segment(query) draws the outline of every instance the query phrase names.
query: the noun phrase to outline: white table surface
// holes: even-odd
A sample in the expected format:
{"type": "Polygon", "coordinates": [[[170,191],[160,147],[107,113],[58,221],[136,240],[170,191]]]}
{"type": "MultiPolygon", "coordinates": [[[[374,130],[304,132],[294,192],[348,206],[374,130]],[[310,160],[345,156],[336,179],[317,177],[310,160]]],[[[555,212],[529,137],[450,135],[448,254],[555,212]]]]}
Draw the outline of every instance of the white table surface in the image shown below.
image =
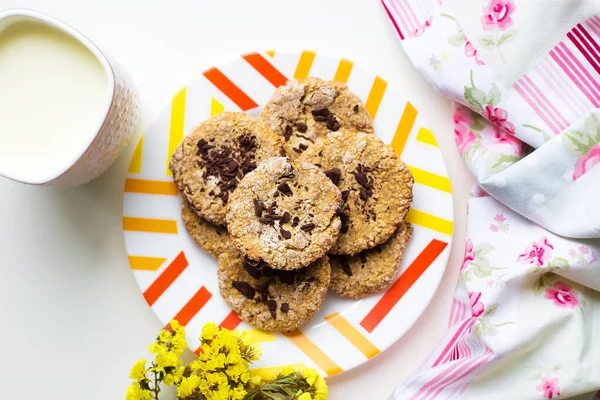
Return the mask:
{"type": "MultiPolygon", "coordinates": [[[[451,260],[438,292],[426,311],[409,332],[387,351],[363,366],[329,379],[330,399],[386,399],[397,383],[412,374],[445,331],[464,244],[464,222],[466,194],[472,183],[454,146],[449,102],[438,95],[413,68],[404,54],[379,2],[360,0],[240,0],[234,1],[176,0],[0,0],[0,9],[16,7],[35,9],[52,15],[74,26],[115,57],[130,71],[138,85],[141,96],[142,116],[139,131],[167,104],[172,94],[184,84],[197,78],[203,69],[257,49],[312,49],[348,58],[404,88],[437,137],[446,159],[454,187],[456,221],[451,260]]],[[[145,346],[153,341],[161,325],[145,302],[130,272],[125,252],[121,225],[122,189],[132,145],[108,172],[94,182],[76,189],[56,190],[25,186],[0,178],[0,355],[0,399],[70,399],[103,400],[124,398],[129,369],[135,359],[146,355],[145,346]]]]}

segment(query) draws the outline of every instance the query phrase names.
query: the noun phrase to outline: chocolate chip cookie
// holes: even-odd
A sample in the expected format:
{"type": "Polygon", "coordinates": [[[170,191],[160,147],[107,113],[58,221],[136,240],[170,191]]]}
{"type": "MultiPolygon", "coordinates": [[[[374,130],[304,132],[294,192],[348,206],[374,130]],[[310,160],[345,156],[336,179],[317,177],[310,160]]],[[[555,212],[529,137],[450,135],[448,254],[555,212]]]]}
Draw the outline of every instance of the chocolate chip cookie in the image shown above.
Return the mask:
{"type": "Polygon", "coordinates": [[[331,180],[341,191],[345,205],[340,214],[342,224],[338,240],[329,253],[352,255],[373,247],[386,241],[404,219],[411,205],[413,196],[412,191],[414,180],[412,174],[390,146],[385,144],[375,135],[341,128],[338,132],[330,133],[303,153],[298,160],[318,165],[331,180]]]}
{"type": "Polygon", "coordinates": [[[293,160],[327,133],[333,131],[337,131],[340,127],[350,128],[364,132],[373,133],[372,119],[360,100],[344,83],[333,81],[326,81],[318,78],[310,77],[305,79],[288,81],[285,85],[279,87],[261,113],[261,119],[276,133],[284,138],[284,149],[288,157],[293,160]]]}
{"type": "Polygon", "coordinates": [[[229,236],[226,228],[209,222],[198,216],[189,206],[184,199],[181,206],[182,219],[185,227],[191,237],[199,246],[213,257],[217,257],[230,247],[229,236]]]}
{"type": "Polygon", "coordinates": [[[397,273],[406,246],[412,235],[413,230],[412,225],[403,222],[395,233],[384,243],[353,256],[335,255],[330,255],[331,273],[330,289],[344,297],[361,298],[378,292],[390,285],[397,273]]]}
{"type": "Polygon", "coordinates": [[[284,271],[272,269],[262,263],[249,262],[242,254],[234,250],[229,250],[221,255],[218,260],[218,279],[221,296],[238,315],[241,319],[263,330],[273,331],[290,332],[310,320],[321,306],[325,298],[330,279],[330,266],[327,257],[323,257],[307,267],[293,271],[284,271]]]}
{"type": "Polygon", "coordinates": [[[293,162],[284,157],[275,157],[262,162],[256,169],[245,176],[230,197],[227,210],[227,224],[229,233],[235,246],[248,258],[255,261],[263,261],[275,269],[292,270],[304,267],[324,256],[335,242],[339,234],[341,223],[338,213],[342,203],[340,191],[320,169],[309,163],[293,162]]]}
{"type": "Polygon", "coordinates": [[[282,139],[265,126],[263,122],[241,113],[224,112],[200,124],[187,136],[173,154],[170,163],[170,168],[173,173],[174,182],[193,211],[201,217],[217,225],[225,225],[226,207],[230,195],[244,175],[255,169],[259,162],[273,156],[282,155],[282,139]]]}

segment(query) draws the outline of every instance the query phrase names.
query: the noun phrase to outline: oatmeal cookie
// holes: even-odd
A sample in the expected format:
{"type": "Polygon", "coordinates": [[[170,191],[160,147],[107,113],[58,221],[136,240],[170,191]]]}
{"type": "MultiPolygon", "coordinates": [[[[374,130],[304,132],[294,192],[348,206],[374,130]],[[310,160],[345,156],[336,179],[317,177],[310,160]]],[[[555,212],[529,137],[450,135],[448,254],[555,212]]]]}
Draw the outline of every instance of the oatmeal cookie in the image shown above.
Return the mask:
{"type": "Polygon", "coordinates": [[[341,128],[350,128],[364,132],[373,133],[372,119],[359,98],[349,90],[346,84],[334,81],[326,81],[318,78],[310,77],[305,79],[291,80],[284,85],[279,87],[261,113],[261,119],[276,133],[284,139],[284,149],[288,157],[293,160],[327,133],[341,128]]]}
{"type": "Polygon", "coordinates": [[[231,249],[219,256],[218,271],[218,279],[221,296],[238,315],[241,319],[262,330],[273,331],[290,332],[310,320],[322,305],[328,288],[330,277],[330,266],[327,257],[323,257],[307,267],[293,271],[284,271],[272,269],[262,263],[249,262],[243,255],[235,250],[231,249]]]}
{"type": "Polygon", "coordinates": [[[298,160],[318,165],[342,192],[342,197],[345,204],[340,216],[342,224],[338,240],[329,253],[352,255],[373,247],[386,241],[405,218],[412,202],[413,195],[412,190],[414,182],[412,174],[391,148],[374,135],[341,128],[340,131],[330,133],[319,142],[312,146],[300,156],[298,160]]]}
{"type": "Polygon", "coordinates": [[[229,236],[226,228],[218,225],[213,224],[201,218],[189,207],[188,202],[182,200],[181,211],[182,219],[185,227],[191,237],[199,246],[213,257],[217,257],[230,247],[229,236]]]}
{"type": "Polygon", "coordinates": [[[226,206],[230,195],[244,175],[253,170],[259,162],[270,157],[282,155],[282,139],[265,126],[263,122],[241,113],[233,112],[223,112],[197,126],[183,141],[173,154],[170,163],[170,168],[173,173],[174,181],[185,200],[189,203],[192,210],[201,217],[217,225],[225,225],[226,206]]]}
{"type": "Polygon", "coordinates": [[[342,204],[340,191],[323,172],[310,163],[293,162],[284,157],[274,157],[263,162],[253,171],[247,174],[230,197],[227,212],[227,227],[233,243],[245,256],[254,261],[263,261],[275,269],[292,270],[304,267],[324,256],[335,242],[339,234],[341,224],[338,213],[342,204]]]}

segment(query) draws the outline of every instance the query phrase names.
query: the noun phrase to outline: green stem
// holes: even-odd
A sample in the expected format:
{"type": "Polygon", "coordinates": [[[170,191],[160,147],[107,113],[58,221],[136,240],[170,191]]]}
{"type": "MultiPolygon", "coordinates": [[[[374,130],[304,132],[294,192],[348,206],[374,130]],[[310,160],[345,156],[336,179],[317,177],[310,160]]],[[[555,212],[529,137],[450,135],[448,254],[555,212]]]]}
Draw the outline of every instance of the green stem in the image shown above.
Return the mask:
{"type": "Polygon", "coordinates": [[[496,43],[496,47],[500,56],[502,63],[504,63],[505,65],[506,61],[505,60],[499,44],[498,30],[496,28],[495,33],[496,43]]]}
{"type": "Polygon", "coordinates": [[[443,13],[439,15],[446,18],[447,18],[453,21],[456,21],[456,19],[452,16],[448,14],[443,13]]]}
{"type": "Polygon", "coordinates": [[[521,126],[532,129],[538,132],[543,132],[543,130],[534,126],[528,124],[524,124],[521,126]]]}
{"type": "Polygon", "coordinates": [[[475,86],[473,78],[473,70],[470,70],[470,77],[471,87],[474,88],[475,88],[475,86]]]}
{"type": "Polygon", "coordinates": [[[506,322],[498,324],[494,324],[495,327],[499,327],[504,326],[509,324],[513,324],[514,322],[513,322],[510,321],[506,322]]]}

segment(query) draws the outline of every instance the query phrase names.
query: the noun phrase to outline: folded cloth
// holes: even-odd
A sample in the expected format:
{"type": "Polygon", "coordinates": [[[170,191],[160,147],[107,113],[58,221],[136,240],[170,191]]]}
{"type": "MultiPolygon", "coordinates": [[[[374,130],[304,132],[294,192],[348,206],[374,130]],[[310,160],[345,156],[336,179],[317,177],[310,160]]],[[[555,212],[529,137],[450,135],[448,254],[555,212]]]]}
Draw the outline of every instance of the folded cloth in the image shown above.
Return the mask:
{"type": "Polygon", "coordinates": [[[600,170],[600,2],[596,0],[564,1],[560,0],[383,0],[383,6],[412,63],[437,89],[456,103],[454,116],[456,145],[479,187],[469,205],[465,259],[451,314],[450,329],[418,373],[395,390],[392,399],[505,399],[596,398],[600,385],[600,266],[600,170]]]}

